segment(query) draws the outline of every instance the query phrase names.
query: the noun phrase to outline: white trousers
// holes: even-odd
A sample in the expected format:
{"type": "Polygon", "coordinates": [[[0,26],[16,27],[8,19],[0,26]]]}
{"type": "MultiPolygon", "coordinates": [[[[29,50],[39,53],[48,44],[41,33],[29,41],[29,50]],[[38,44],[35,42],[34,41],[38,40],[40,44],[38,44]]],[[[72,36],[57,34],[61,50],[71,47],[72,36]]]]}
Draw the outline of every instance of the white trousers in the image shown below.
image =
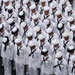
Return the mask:
{"type": "Polygon", "coordinates": [[[15,63],[16,69],[16,75],[24,75],[24,65],[22,64],[15,63]]]}
{"type": "Polygon", "coordinates": [[[3,58],[4,71],[4,75],[11,75],[11,61],[9,59],[5,58],[3,58]]]}

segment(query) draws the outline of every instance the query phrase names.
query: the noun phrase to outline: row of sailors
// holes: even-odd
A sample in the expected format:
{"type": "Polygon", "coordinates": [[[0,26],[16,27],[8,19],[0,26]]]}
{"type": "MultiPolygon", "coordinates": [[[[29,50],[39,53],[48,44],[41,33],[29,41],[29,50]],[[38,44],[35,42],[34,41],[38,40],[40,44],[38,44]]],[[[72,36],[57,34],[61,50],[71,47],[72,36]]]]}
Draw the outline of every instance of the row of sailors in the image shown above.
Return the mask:
{"type": "MultiPolygon", "coordinates": [[[[45,72],[46,75],[48,73],[48,75],[51,74],[55,73],[56,75],[64,75],[64,73],[69,73],[70,72],[70,74],[69,75],[71,75],[71,70],[70,71],[68,71],[69,68],[68,67],[66,67],[70,62],[71,55],[74,55],[75,58],[74,51],[75,49],[74,49],[75,43],[74,42],[75,39],[74,40],[72,40],[73,39],[73,36],[75,31],[75,26],[74,25],[71,27],[71,31],[70,32],[65,31],[64,33],[62,34],[62,38],[59,38],[58,35],[53,31],[52,28],[48,28],[46,29],[46,32],[42,30],[42,29],[38,26],[35,27],[36,32],[34,32],[34,33],[36,33],[36,35],[37,37],[34,37],[34,35],[33,32],[30,29],[27,29],[27,28],[29,28],[29,25],[27,26],[25,25],[25,23],[23,22],[24,24],[22,26],[25,26],[23,28],[26,28],[27,30],[26,30],[26,35],[25,35],[23,37],[21,36],[22,33],[21,32],[19,32],[19,29],[15,27],[11,30],[11,33],[8,32],[7,30],[4,29],[4,26],[2,24],[0,25],[0,34],[1,36],[0,36],[0,43],[1,45],[0,46],[1,48],[0,48],[1,50],[0,51],[1,51],[1,56],[3,58],[4,69],[5,69],[5,75],[10,75],[11,74],[11,69],[9,70],[10,66],[9,63],[12,63],[9,60],[14,60],[16,65],[15,65],[16,66],[16,75],[21,75],[24,74],[25,71],[24,71],[24,68],[23,68],[25,64],[25,69],[27,70],[26,67],[28,67],[29,68],[29,71],[28,71],[30,75],[32,75],[33,74],[33,75],[39,74],[40,72],[36,73],[36,71],[40,71],[40,67],[41,67],[41,73],[42,73],[42,75],[44,75],[44,72],[45,72]],[[60,71],[59,69],[57,69],[57,67],[59,68],[59,67],[54,65],[53,63],[57,62],[56,61],[54,62],[53,60],[55,60],[56,58],[55,56],[57,53],[58,57],[60,57],[63,56],[64,59],[66,63],[64,65],[66,64],[66,66],[64,67],[66,70],[63,70],[64,71],[58,72],[58,71],[56,71],[56,70],[59,70],[60,71]],[[41,54],[43,50],[46,50],[46,52],[47,54],[50,55],[51,60],[49,59],[49,61],[51,61],[51,62],[50,62],[51,64],[50,64],[51,66],[49,68],[48,65],[50,65],[47,63],[47,65],[46,65],[44,63],[40,66],[40,63],[42,63],[42,60],[40,59],[42,55],[41,54]],[[53,66],[55,66],[53,70],[53,66]],[[54,71],[54,69],[56,68],[56,70],[54,71]],[[46,69],[46,70],[43,70],[43,69],[46,69]],[[60,56],[60,54],[62,55],[60,56]],[[50,70],[52,71],[50,72],[50,70]],[[65,71],[65,72],[62,72],[65,71]],[[71,34],[69,35],[69,34],[71,34]],[[49,37],[50,36],[50,38],[49,37]],[[51,37],[53,37],[51,38],[51,37]],[[65,56],[65,55],[67,55],[65,56]],[[8,60],[8,59],[10,59],[8,60]],[[33,64],[33,63],[35,63],[33,64]],[[52,65],[53,64],[53,66],[52,65]],[[37,69],[39,69],[37,70],[37,69]],[[21,73],[23,73],[21,74],[21,73]],[[41,29],[41,30],[40,30],[41,29]],[[39,30],[39,31],[38,30],[39,30]],[[38,31],[38,32],[37,32],[38,31]],[[38,36],[37,35],[38,35],[38,36]],[[71,35],[72,35],[72,36],[71,35]],[[52,61],[51,61],[52,60],[52,61]],[[9,62],[8,61],[9,61],[9,62]],[[42,67],[41,67],[42,66],[42,67]],[[43,67],[44,66],[44,67],[43,67]],[[45,67],[46,66],[46,67],[45,67]],[[52,67],[51,67],[52,66],[52,67]],[[47,68],[46,67],[47,67],[47,68]],[[66,68],[65,67],[66,67],[66,68]],[[66,71],[67,70],[67,71],[66,71]],[[10,72],[9,71],[10,71],[10,72]],[[24,71],[24,72],[23,71],[24,71]],[[44,72],[43,72],[44,71],[44,72]],[[46,71],[46,72],[45,71],[46,71]],[[56,72],[56,73],[55,72],[56,72]],[[10,73],[10,74],[9,73],[10,73]],[[33,73],[34,73],[34,74],[33,73]]],[[[73,65],[71,65],[71,69],[73,65]]],[[[73,72],[72,75],[75,73],[73,72]]],[[[67,74],[65,74],[65,75],[67,75],[67,74]]],[[[47,59],[48,59],[48,56],[47,59]]],[[[20,29],[21,30],[21,29],[20,29]]],[[[45,58],[46,58],[46,57],[45,58]]],[[[59,59],[60,60],[60,59],[59,59]]],[[[75,60],[74,60],[75,61],[75,60]]],[[[71,61],[72,62],[72,61],[71,61]]],[[[57,64],[56,64],[57,65],[57,64]]]]}
{"type": "MultiPolygon", "coordinates": [[[[68,46],[67,51],[67,53],[66,54],[61,51],[63,49],[57,49],[55,55],[54,52],[51,56],[51,49],[52,48],[48,49],[45,48],[41,50],[40,48],[35,45],[34,41],[30,41],[28,44],[28,45],[27,47],[24,43],[23,45],[22,39],[18,38],[15,41],[15,47],[14,45],[9,39],[7,36],[5,36],[2,41],[2,45],[1,56],[3,60],[4,69],[5,71],[5,75],[11,75],[11,73],[13,69],[11,64],[13,60],[15,61],[16,73],[16,75],[24,75],[24,72],[26,72],[26,74],[25,75],[28,75],[29,72],[29,75],[55,75],[53,74],[58,75],[75,75],[75,50],[74,46],[70,45],[72,46],[68,46]]],[[[55,46],[59,46],[58,44],[54,44],[55,48],[57,47],[55,46]]],[[[65,50],[66,52],[66,49],[65,50]]]]}

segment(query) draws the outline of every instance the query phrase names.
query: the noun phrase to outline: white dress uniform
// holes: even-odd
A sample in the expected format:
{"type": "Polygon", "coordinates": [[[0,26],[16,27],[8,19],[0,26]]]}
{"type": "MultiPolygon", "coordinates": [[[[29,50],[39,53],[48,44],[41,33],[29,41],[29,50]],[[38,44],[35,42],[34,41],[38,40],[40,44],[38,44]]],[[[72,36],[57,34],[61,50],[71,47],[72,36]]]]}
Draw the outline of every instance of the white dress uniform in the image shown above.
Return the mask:
{"type": "Polygon", "coordinates": [[[67,75],[67,62],[63,57],[62,53],[61,52],[57,52],[56,56],[55,54],[56,58],[54,62],[54,71],[55,75],[67,75]],[[62,57],[62,60],[59,61],[57,58],[59,58],[62,57]]]}
{"type": "Polygon", "coordinates": [[[75,75],[75,63],[72,62],[75,62],[75,55],[71,57],[71,61],[69,63],[69,75],[75,75]]]}
{"type": "Polygon", "coordinates": [[[15,47],[14,54],[14,58],[16,69],[16,75],[24,75],[24,68],[25,60],[26,48],[24,44],[23,44],[21,39],[19,38],[18,37],[15,41],[15,44],[16,42],[15,47]],[[16,45],[17,44],[20,43],[21,41],[21,45],[20,46],[16,45]]]}
{"type": "MultiPolygon", "coordinates": [[[[49,55],[46,56],[42,55],[41,56],[41,75],[48,75],[53,74],[53,64],[52,57],[49,55]]],[[[43,53],[47,52],[47,49],[43,49],[42,52],[45,52],[43,53]]]]}
{"type": "Polygon", "coordinates": [[[33,49],[30,48],[32,46],[34,46],[36,44],[32,41],[30,41],[29,44],[30,47],[29,48],[28,46],[29,56],[29,71],[30,75],[38,75],[37,70],[39,67],[40,69],[41,58],[40,60],[41,56],[41,50],[37,47],[36,47],[33,49]]]}
{"type": "MultiPolygon", "coordinates": [[[[14,50],[14,46],[12,42],[9,42],[9,43],[5,45],[5,44],[2,43],[1,58],[2,56],[3,60],[4,70],[4,75],[11,75],[12,71],[12,67],[11,62],[13,60],[14,56],[13,57],[14,50]],[[5,49],[5,47],[6,47],[6,48],[5,49]]],[[[7,38],[4,37],[3,40],[4,43],[6,43],[7,42],[7,38]]]]}
{"type": "Polygon", "coordinates": [[[75,44],[75,35],[74,30],[75,32],[75,26],[73,26],[75,25],[71,26],[70,36],[71,35],[70,37],[73,41],[75,44]]]}

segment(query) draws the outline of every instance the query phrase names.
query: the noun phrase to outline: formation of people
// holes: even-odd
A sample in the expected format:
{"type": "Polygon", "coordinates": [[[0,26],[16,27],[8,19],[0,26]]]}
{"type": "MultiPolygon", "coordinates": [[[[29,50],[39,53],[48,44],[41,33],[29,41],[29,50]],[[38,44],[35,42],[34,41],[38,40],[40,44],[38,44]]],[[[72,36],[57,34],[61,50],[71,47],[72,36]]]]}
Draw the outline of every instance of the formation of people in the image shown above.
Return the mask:
{"type": "Polygon", "coordinates": [[[16,73],[16,75],[75,75],[75,1],[73,0],[0,0],[0,58],[2,58],[2,62],[1,66],[4,66],[4,75],[13,75],[12,72],[15,71],[16,73]]]}

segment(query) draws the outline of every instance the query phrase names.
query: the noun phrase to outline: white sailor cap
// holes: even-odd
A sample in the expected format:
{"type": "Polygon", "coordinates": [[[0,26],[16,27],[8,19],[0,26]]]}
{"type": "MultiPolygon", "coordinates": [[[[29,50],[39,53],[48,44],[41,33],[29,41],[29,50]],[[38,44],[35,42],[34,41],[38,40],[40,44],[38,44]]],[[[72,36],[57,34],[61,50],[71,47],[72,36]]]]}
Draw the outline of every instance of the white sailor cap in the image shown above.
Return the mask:
{"type": "Polygon", "coordinates": [[[28,37],[33,36],[33,32],[31,31],[30,31],[26,33],[27,38],[28,37]]]}
{"type": "Polygon", "coordinates": [[[15,0],[10,0],[11,2],[15,0]]]}
{"type": "Polygon", "coordinates": [[[22,22],[21,25],[22,29],[23,28],[28,24],[26,22],[22,22]]]}
{"type": "Polygon", "coordinates": [[[46,31],[48,33],[50,33],[54,30],[51,28],[47,28],[46,31]]]}
{"type": "Polygon", "coordinates": [[[15,26],[13,29],[12,29],[13,34],[14,33],[18,30],[15,26]]]}
{"type": "Polygon", "coordinates": [[[41,51],[45,53],[49,51],[47,49],[43,49],[43,50],[41,51]]]}
{"type": "Polygon", "coordinates": [[[73,9],[69,6],[68,6],[64,9],[68,12],[72,10],[73,9]]]}
{"type": "Polygon", "coordinates": [[[74,54],[71,58],[72,61],[75,61],[75,56],[74,54]]]}
{"type": "Polygon", "coordinates": [[[3,0],[4,3],[5,1],[5,3],[9,1],[10,0],[3,0]]]}
{"type": "Polygon", "coordinates": [[[34,29],[35,32],[38,32],[41,28],[39,26],[35,26],[34,29]]]}
{"type": "Polygon", "coordinates": [[[38,18],[38,16],[37,15],[33,15],[32,18],[34,20],[38,18]]]}
{"type": "Polygon", "coordinates": [[[9,10],[11,10],[13,8],[12,5],[8,5],[7,8],[9,10]]]}
{"type": "Polygon", "coordinates": [[[62,28],[63,26],[62,22],[61,24],[60,22],[58,25],[58,28],[62,28]]]}
{"type": "Polygon", "coordinates": [[[0,30],[4,27],[3,24],[0,24],[0,30]]]}
{"type": "Polygon", "coordinates": [[[20,8],[21,5],[18,3],[17,4],[16,2],[15,7],[20,8]]]}
{"type": "Polygon", "coordinates": [[[21,11],[19,12],[19,16],[21,16],[25,13],[22,11],[21,11]]]}
{"type": "Polygon", "coordinates": [[[69,36],[69,32],[65,31],[62,35],[64,37],[65,37],[69,36]]]}
{"type": "Polygon", "coordinates": [[[41,40],[45,38],[45,36],[41,34],[38,36],[39,41],[40,40],[41,40]]]}
{"type": "Polygon", "coordinates": [[[16,40],[15,38],[15,43],[17,44],[23,41],[22,40],[19,36],[16,40]]]}
{"type": "Polygon", "coordinates": [[[68,48],[69,50],[73,50],[74,48],[74,46],[69,46],[68,48]]]}
{"type": "Polygon", "coordinates": [[[60,51],[56,53],[55,56],[57,58],[59,58],[63,56],[63,53],[60,51]]]}
{"type": "Polygon", "coordinates": [[[59,44],[59,43],[58,39],[54,39],[53,41],[52,39],[52,42],[55,46],[55,44],[59,44]]]}
{"type": "Polygon", "coordinates": [[[35,45],[34,41],[31,41],[27,44],[31,47],[35,45]]]}
{"type": "Polygon", "coordinates": [[[34,4],[30,6],[30,8],[31,10],[36,8],[36,6],[34,4]]]}
{"type": "Polygon", "coordinates": [[[72,31],[75,31],[75,25],[72,25],[71,28],[72,31]]]}
{"type": "Polygon", "coordinates": [[[7,23],[11,24],[14,20],[13,18],[9,18],[7,21],[7,23]]]}
{"type": "Polygon", "coordinates": [[[49,9],[48,5],[47,7],[46,5],[44,8],[44,11],[48,11],[49,9]]]}
{"type": "Polygon", "coordinates": [[[55,14],[56,15],[62,14],[61,13],[61,11],[59,10],[57,10],[55,14]]]}
{"type": "Polygon", "coordinates": [[[57,7],[57,6],[54,2],[50,4],[50,7],[53,8],[57,7]]]}
{"type": "Polygon", "coordinates": [[[70,22],[74,20],[74,17],[70,16],[71,17],[67,17],[69,18],[66,20],[70,22]]]}
{"type": "Polygon", "coordinates": [[[28,0],[23,0],[23,3],[28,3],[30,1],[28,0]]]}
{"type": "Polygon", "coordinates": [[[5,37],[4,37],[2,41],[4,43],[6,43],[8,39],[5,37]]]}
{"type": "Polygon", "coordinates": [[[60,3],[63,5],[66,1],[65,0],[61,0],[60,3]]]}
{"type": "Polygon", "coordinates": [[[46,2],[46,0],[40,0],[40,2],[46,2]]]}
{"type": "Polygon", "coordinates": [[[44,22],[45,25],[49,24],[49,20],[47,19],[45,19],[44,22]]]}

